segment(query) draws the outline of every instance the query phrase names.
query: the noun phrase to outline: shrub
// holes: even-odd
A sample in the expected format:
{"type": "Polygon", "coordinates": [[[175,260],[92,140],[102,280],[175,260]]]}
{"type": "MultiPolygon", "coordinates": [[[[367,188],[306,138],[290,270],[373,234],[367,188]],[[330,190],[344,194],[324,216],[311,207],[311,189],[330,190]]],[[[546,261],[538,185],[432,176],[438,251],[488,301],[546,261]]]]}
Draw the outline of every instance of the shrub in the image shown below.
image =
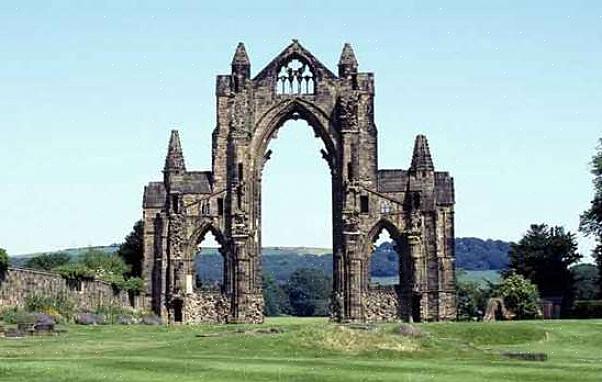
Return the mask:
{"type": "Polygon", "coordinates": [[[457,304],[458,320],[476,320],[481,319],[486,309],[487,301],[491,292],[490,288],[481,286],[475,282],[467,281],[457,283],[457,304]]]}
{"type": "Polygon", "coordinates": [[[576,301],[573,309],[572,316],[575,318],[579,318],[583,319],[588,318],[602,318],[602,300],[588,300],[584,301],[576,301]]]}
{"type": "Polygon", "coordinates": [[[54,271],[58,273],[65,278],[75,280],[90,280],[94,279],[94,272],[83,264],[75,263],[71,263],[55,268],[54,271]]]}
{"type": "Polygon", "coordinates": [[[4,322],[8,324],[25,325],[32,325],[34,324],[39,325],[54,326],[56,322],[55,318],[48,314],[39,312],[30,312],[14,307],[12,308],[6,309],[2,312],[1,317],[4,322]]]}
{"type": "Polygon", "coordinates": [[[503,298],[506,307],[516,314],[516,319],[523,319],[536,318],[539,314],[539,296],[537,286],[532,283],[521,275],[513,273],[507,276],[497,288],[495,294],[503,298]]]}
{"type": "Polygon", "coordinates": [[[132,277],[124,281],[124,290],[131,292],[135,294],[139,294],[144,291],[144,280],[138,277],[132,277]]]}
{"type": "Polygon", "coordinates": [[[15,312],[15,313],[11,318],[11,324],[24,325],[32,325],[36,322],[36,318],[32,313],[20,310],[19,310],[15,312]]]}
{"type": "Polygon", "coordinates": [[[50,296],[36,294],[27,296],[25,303],[25,309],[30,312],[38,312],[45,313],[54,317],[59,320],[63,319],[68,320],[72,319],[75,307],[73,302],[66,294],[61,294],[54,296],[50,296]]]}

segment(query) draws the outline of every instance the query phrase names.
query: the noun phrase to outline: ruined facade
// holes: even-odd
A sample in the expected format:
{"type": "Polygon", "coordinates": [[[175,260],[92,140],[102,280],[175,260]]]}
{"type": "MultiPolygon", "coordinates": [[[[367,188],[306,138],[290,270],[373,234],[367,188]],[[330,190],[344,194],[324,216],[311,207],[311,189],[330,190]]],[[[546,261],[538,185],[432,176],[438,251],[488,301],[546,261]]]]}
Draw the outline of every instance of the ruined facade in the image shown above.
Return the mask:
{"type": "Polygon", "coordinates": [[[331,306],[332,318],[339,321],[360,321],[397,319],[442,320],[455,318],[454,249],[454,195],[453,180],[448,173],[435,171],[428,144],[424,136],[416,136],[413,156],[408,170],[379,170],[377,164],[377,131],[374,121],[374,79],[372,73],[359,72],[356,57],[350,45],[344,44],[336,75],[298,43],[294,41],[255,76],[251,78],[251,65],[243,43],[238,45],[232,62],[230,74],[217,76],[216,86],[217,108],[217,124],[213,133],[211,171],[187,171],[177,130],[172,132],[163,173],[163,182],[149,182],[144,191],[144,273],[153,310],[175,322],[234,322],[259,323],[263,321],[261,254],[261,190],[262,170],[271,153],[267,146],[282,125],[289,119],[304,119],[324,144],[323,157],[330,169],[332,181],[333,292],[331,306]],[[371,287],[369,271],[374,242],[384,228],[388,231],[400,256],[399,285],[387,289],[371,287]],[[218,290],[198,290],[195,285],[194,259],[198,245],[210,230],[220,244],[224,262],[223,282],[218,290]]]}

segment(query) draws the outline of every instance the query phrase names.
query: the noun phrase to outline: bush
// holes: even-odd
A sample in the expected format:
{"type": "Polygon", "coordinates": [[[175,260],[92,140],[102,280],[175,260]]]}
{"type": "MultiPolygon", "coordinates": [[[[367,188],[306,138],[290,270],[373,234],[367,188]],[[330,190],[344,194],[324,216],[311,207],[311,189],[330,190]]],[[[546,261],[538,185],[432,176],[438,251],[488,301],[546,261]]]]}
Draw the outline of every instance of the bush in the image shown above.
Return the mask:
{"type": "Polygon", "coordinates": [[[4,308],[0,313],[0,321],[1,321],[8,324],[14,324],[15,319],[14,318],[16,314],[20,311],[18,308],[14,307],[10,307],[8,308],[4,308]]]}
{"type": "Polygon", "coordinates": [[[138,277],[132,277],[124,281],[124,290],[131,292],[135,294],[139,294],[143,292],[144,290],[144,280],[138,277]]]}
{"type": "Polygon", "coordinates": [[[602,318],[602,300],[588,300],[584,301],[576,301],[572,313],[572,317],[581,319],[592,318],[602,318]]]}
{"type": "Polygon", "coordinates": [[[55,268],[54,271],[58,273],[62,276],[67,279],[76,280],[90,280],[94,279],[95,273],[90,269],[83,264],[75,263],[71,263],[55,268]]]}
{"type": "Polygon", "coordinates": [[[36,322],[36,318],[32,313],[21,310],[16,310],[7,323],[21,325],[32,325],[36,322]]]}
{"type": "Polygon", "coordinates": [[[63,319],[66,320],[71,320],[73,317],[75,306],[72,300],[67,295],[63,294],[55,296],[48,296],[35,294],[27,297],[25,303],[25,310],[32,312],[38,312],[45,313],[56,318],[60,321],[63,319]]]}
{"type": "Polygon", "coordinates": [[[478,320],[482,318],[486,309],[487,301],[491,293],[490,288],[480,286],[478,283],[468,281],[466,282],[457,282],[457,304],[458,320],[478,320]]]}
{"type": "Polygon", "coordinates": [[[513,273],[507,276],[497,288],[494,294],[502,297],[507,308],[516,314],[516,319],[527,319],[539,317],[539,296],[537,286],[532,283],[521,275],[513,273]]]}

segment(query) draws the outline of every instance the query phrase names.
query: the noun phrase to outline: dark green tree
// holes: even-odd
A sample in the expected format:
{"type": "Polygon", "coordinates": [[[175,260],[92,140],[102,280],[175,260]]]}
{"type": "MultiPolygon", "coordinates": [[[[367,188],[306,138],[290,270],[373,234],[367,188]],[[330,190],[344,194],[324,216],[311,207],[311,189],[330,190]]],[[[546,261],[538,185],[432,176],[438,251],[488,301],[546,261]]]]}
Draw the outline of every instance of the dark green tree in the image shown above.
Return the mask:
{"type": "Polygon", "coordinates": [[[265,316],[278,316],[290,313],[291,310],[287,294],[282,287],[274,279],[271,275],[264,275],[263,280],[264,310],[265,316]]]}
{"type": "Polygon", "coordinates": [[[10,261],[7,253],[5,249],[1,248],[0,249],[0,281],[3,279],[5,274],[8,269],[10,261]]]}
{"type": "Polygon", "coordinates": [[[48,253],[39,255],[28,259],[25,263],[26,268],[36,269],[49,271],[66,264],[70,262],[71,258],[67,253],[61,252],[57,252],[55,253],[48,253]]]}
{"type": "Polygon", "coordinates": [[[595,238],[596,244],[592,254],[597,264],[599,273],[599,290],[602,295],[602,137],[597,148],[597,152],[593,157],[591,165],[592,167],[591,172],[594,177],[593,181],[594,189],[594,196],[591,202],[590,208],[581,215],[580,230],[589,237],[595,238]]]}
{"type": "Polygon", "coordinates": [[[599,273],[597,267],[592,264],[578,264],[570,268],[575,282],[575,300],[592,300],[596,299],[600,292],[599,283],[599,273]]]}
{"type": "Polygon", "coordinates": [[[143,238],[144,224],[142,220],[138,220],[135,224],[132,231],[125,237],[125,241],[121,244],[117,253],[125,262],[130,268],[127,276],[142,277],[143,247],[143,238]]]}
{"type": "Polygon", "coordinates": [[[290,278],[285,287],[285,289],[288,295],[292,314],[298,316],[325,316],[329,314],[329,306],[332,282],[331,278],[319,269],[307,268],[301,268],[292,273],[290,278]]]}
{"type": "Polygon", "coordinates": [[[566,315],[571,308],[574,297],[574,281],[573,276],[569,268],[578,262],[582,257],[578,252],[576,239],[574,234],[567,232],[561,227],[549,227],[544,224],[531,225],[529,230],[519,242],[512,244],[509,255],[510,261],[509,269],[504,272],[505,278],[515,273],[523,276],[535,284],[543,297],[563,297],[562,312],[566,315]]]}
{"type": "MultiPolygon", "coordinates": [[[[472,281],[457,281],[456,285],[457,289],[457,306],[458,320],[476,320],[482,318],[483,315],[486,309],[488,299],[491,294],[491,286],[483,286],[476,282],[472,281]]],[[[463,272],[461,269],[458,273],[463,272]]]]}

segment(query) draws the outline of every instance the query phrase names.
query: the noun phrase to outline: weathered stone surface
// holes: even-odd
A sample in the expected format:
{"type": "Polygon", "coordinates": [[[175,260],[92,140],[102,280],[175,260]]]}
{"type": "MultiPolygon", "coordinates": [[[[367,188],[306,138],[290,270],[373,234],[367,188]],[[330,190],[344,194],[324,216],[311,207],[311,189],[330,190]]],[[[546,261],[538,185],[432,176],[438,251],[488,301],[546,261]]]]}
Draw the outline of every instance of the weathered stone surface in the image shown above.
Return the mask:
{"type": "Polygon", "coordinates": [[[73,302],[76,310],[81,311],[93,311],[102,306],[120,306],[126,308],[136,307],[136,301],[131,301],[127,292],[115,292],[110,284],[99,280],[89,281],[84,280],[76,283],[68,281],[60,275],[50,272],[16,268],[9,268],[0,284],[0,307],[16,307],[23,308],[29,296],[65,296],[73,302]]]}
{"type": "Polygon", "coordinates": [[[372,322],[381,321],[394,321],[400,319],[400,300],[398,292],[394,286],[388,286],[384,287],[372,287],[364,294],[363,298],[365,319],[372,322]]]}
{"type": "Polygon", "coordinates": [[[163,174],[163,182],[151,182],[144,190],[144,273],[153,310],[170,321],[197,322],[239,322],[258,323],[263,321],[260,250],[261,246],[261,186],[262,170],[271,153],[267,146],[288,119],[304,119],[324,144],[322,155],[330,169],[332,177],[333,278],[332,318],[337,321],[442,320],[455,318],[454,235],[454,181],[447,172],[436,171],[426,136],[417,136],[409,169],[378,170],[377,130],[374,120],[374,77],[372,73],[359,72],[357,59],[350,45],[346,44],[340,57],[337,76],[294,39],[287,47],[252,79],[251,61],[243,44],[238,45],[232,62],[230,74],[218,76],[216,82],[216,123],[212,144],[212,171],[187,171],[178,133],[172,132],[163,174]],[[218,239],[224,259],[224,277],[219,296],[199,294],[195,289],[195,273],[193,259],[198,245],[209,231],[218,239]],[[394,289],[371,290],[369,272],[373,243],[385,228],[394,241],[400,257],[400,284],[394,289]]]}
{"type": "Polygon", "coordinates": [[[222,293],[216,292],[198,291],[186,297],[184,311],[186,323],[227,323],[230,312],[230,301],[222,293]]]}

